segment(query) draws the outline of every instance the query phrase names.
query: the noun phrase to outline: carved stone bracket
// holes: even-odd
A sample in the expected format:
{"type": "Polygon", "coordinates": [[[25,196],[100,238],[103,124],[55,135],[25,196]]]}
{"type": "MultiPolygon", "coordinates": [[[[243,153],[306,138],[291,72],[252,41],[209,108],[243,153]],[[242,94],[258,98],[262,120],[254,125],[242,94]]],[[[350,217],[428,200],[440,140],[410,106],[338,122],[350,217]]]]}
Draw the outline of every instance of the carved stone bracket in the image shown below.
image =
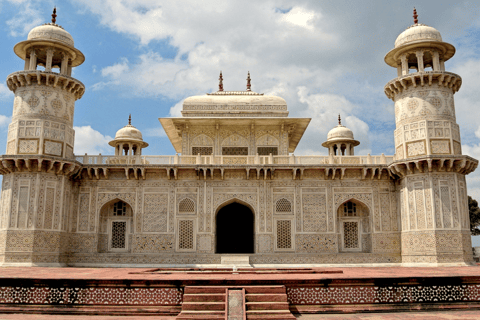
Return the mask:
{"type": "Polygon", "coordinates": [[[472,158],[468,156],[449,156],[441,157],[429,156],[431,157],[425,158],[397,161],[392,164],[388,167],[389,173],[394,176],[402,178],[409,174],[423,173],[427,170],[430,172],[455,172],[466,175],[474,171],[478,165],[478,160],[472,158]]]}

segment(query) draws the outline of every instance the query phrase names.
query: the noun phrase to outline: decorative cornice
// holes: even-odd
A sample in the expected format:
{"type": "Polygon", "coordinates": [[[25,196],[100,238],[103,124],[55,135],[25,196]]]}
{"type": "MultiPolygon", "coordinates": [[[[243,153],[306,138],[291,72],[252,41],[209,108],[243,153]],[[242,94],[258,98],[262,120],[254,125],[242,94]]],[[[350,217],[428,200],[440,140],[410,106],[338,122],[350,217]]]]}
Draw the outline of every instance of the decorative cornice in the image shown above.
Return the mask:
{"type": "Polygon", "coordinates": [[[22,71],[15,72],[7,76],[7,85],[10,90],[14,92],[20,87],[25,87],[33,84],[51,86],[54,88],[58,87],[74,94],[76,100],[80,99],[83,95],[85,91],[85,87],[83,83],[72,77],[62,74],[51,72],[36,70],[28,70],[22,71]]]}

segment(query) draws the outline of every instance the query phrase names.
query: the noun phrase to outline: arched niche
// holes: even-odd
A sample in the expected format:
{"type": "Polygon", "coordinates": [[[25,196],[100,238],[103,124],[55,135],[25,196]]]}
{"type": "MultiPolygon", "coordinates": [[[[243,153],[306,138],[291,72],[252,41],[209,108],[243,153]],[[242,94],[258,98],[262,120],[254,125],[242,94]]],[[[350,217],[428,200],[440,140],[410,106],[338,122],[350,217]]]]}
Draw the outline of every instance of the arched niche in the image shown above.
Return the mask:
{"type": "Polygon", "coordinates": [[[371,252],[371,216],[369,207],[361,201],[354,199],[350,199],[340,204],[337,210],[337,231],[339,239],[339,252],[371,252]]]}
{"type": "Polygon", "coordinates": [[[255,234],[255,229],[254,210],[248,203],[235,199],[231,199],[218,207],[215,217],[215,252],[221,254],[254,254],[255,234]]]}
{"type": "Polygon", "coordinates": [[[100,209],[99,222],[99,231],[98,252],[128,252],[130,247],[129,247],[133,225],[133,208],[126,202],[116,198],[105,203],[100,209]]]}

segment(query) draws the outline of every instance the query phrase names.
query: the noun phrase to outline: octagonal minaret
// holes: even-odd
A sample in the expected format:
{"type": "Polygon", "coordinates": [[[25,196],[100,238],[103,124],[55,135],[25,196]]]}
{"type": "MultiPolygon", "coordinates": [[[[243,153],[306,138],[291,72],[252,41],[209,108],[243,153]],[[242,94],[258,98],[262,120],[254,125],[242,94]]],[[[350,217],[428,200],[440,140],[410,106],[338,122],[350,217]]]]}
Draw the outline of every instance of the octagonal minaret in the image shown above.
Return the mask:
{"type": "Polygon", "coordinates": [[[0,265],[51,266],[64,266],[67,259],[69,239],[68,235],[70,206],[75,198],[76,190],[70,177],[80,169],[81,165],[73,158],[74,138],[73,122],[75,101],[81,98],[85,90],[84,84],[71,76],[72,68],[81,65],[85,58],[81,52],[75,48],[72,36],[60,26],[56,24],[56,10],[54,9],[52,22],[33,28],[28,35],[28,39],[17,44],[14,48],[14,52],[25,61],[24,70],[12,73],[7,78],[7,85],[15,94],[12,118],[8,133],[6,154],[0,157],[0,172],[3,176],[0,206],[0,265]]]}
{"type": "Polygon", "coordinates": [[[399,206],[401,223],[402,263],[408,265],[426,264],[430,266],[445,265],[473,265],[471,245],[470,227],[465,176],[477,168],[478,161],[468,156],[462,155],[459,128],[455,118],[454,95],[460,88],[462,81],[460,76],[445,70],[445,62],[454,56],[455,49],[452,45],[443,41],[439,31],[431,27],[418,23],[418,15],[414,9],[414,24],[399,35],[395,42],[395,48],[386,55],[385,60],[388,65],[397,68],[397,77],[384,86],[386,95],[395,102],[395,118],[396,122],[395,139],[395,160],[389,167],[391,174],[397,179],[397,189],[399,193],[399,206]]]}
{"type": "Polygon", "coordinates": [[[7,84],[9,89],[14,92],[15,96],[12,118],[9,128],[6,154],[13,155],[45,155],[73,159],[74,137],[73,124],[75,101],[81,98],[85,90],[84,85],[78,80],[72,77],[72,68],[80,65],[85,61],[84,54],[74,47],[74,41],[71,35],[56,23],[56,8],[51,22],[34,28],[29,32],[27,40],[19,43],[14,47],[14,52],[25,61],[24,70],[12,73],[7,78],[7,84]]]}
{"type": "Polygon", "coordinates": [[[395,102],[395,115],[396,125],[395,136],[396,160],[428,155],[448,155],[461,154],[461,145],[459,127],[456,122],[455,116],[454,95],[460,88],[462,81],[460,76],[445,70],[445,62],[452,58],[455,53],[455,48],[450,44],[442,41],[441,33],[435,28],[418,23],[417,15],[415,10],[415,24],[409,27],[397,37],[394,48],[385,56],[385,63],[397,69],[397,77],[388,83],[385,87],[386,96],[395,102]]]}

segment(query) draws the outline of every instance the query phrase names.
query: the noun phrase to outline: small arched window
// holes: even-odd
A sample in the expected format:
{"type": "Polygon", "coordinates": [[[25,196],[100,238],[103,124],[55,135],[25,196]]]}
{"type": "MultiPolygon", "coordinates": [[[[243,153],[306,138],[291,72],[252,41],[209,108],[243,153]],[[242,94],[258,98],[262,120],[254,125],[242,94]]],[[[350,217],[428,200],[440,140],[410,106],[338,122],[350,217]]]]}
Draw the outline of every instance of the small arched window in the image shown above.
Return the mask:
{"type": "Polygon", "coordinates": [[[126,203],[121,201],[120,201],[116,203],[115,203],[113,207],[113,215],[116,216],[125,216],[126,214],[126,203]]]}
{"type": "Polygon", "coordinates": [[[356,204],[350,201],[343,204],[343,215],[349,217],[356,217],[357,215],[357,209],[356,204]]]}
{"type": "Polygon", "coordinates": [[[182,199],[179,203],[178,211],[181,213],[195,213],[195,203],[192,199],[188,198],[182,199]]]}
{"type": "Polygon", "coordinates": [[[292,206],[290,201],[284,198],[280,198],[276,203],[276,212],[289,213],[293,212],[292,211],[292,206]]]}

